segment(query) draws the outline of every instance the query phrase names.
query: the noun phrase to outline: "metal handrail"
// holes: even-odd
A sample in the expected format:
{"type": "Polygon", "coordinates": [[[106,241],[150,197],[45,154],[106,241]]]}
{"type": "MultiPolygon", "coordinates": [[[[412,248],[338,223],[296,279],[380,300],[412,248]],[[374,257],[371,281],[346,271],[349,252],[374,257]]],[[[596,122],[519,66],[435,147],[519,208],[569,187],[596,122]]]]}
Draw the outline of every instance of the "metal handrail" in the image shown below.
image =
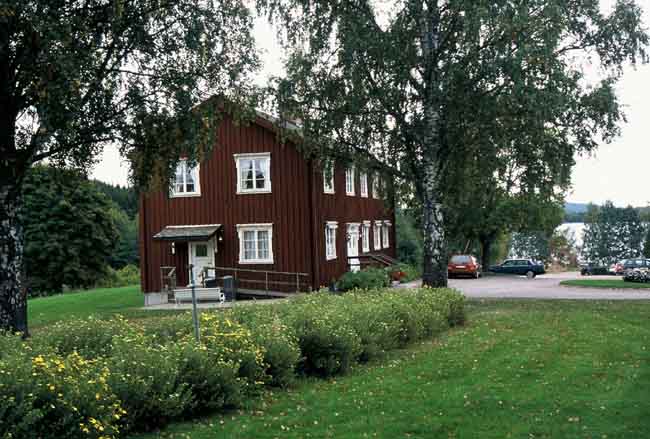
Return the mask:
{"type": "Polygon", "coordinates": [[[309,273],[275,271],[250,269],[233,267],[215,267],[205,266],[202,271],[202,279],[205,279],[209,270],[214,270],[216,275],[217,270],[221,271],[232,272],[235,280],[238,280],[238,273],[251,273],[264,274],[264,280],[254,279],[243,279],[239,278],[239,282],[244,282],[252,284],[264,284],[267,296],[269,292],[269,284],[286,286],[295,285],[296,287],[296,292],[300,291],[301,278],[310,277],[309,273]],[[269,275],[274,275],[295,276],[295,282],[277,281],[269,281],[269,275]]]}

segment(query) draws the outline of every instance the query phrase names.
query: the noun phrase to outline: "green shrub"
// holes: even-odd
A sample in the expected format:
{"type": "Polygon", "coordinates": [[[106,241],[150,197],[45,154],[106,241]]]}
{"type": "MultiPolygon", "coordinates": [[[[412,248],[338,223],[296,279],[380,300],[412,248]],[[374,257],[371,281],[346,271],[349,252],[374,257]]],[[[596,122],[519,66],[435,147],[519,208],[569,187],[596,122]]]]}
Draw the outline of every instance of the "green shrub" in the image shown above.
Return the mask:
{"type": "Polygon", "coordinates": [[[210,411],[241,406],[264,385],[288,386],[298,373],[324,377],[345,373],[357,362],[375,358],[392,349],[436,334],[464,321],[464,297],[453,290],[422,288],[418,289],[358,289],[341,296],[323,292],[300,296],[277,305],[257,305],[224,311],[203,312],[200,319],[201,341],[195,342],[190,313],[147,320],[142,323],[128,322],[119,317],[112,320],[87,319],[56,324],[36,339],[25,342],[15,335],[0,335],[0,438],[79,437],[103,438],[121,437],[130,431],[155,429],[172,420],[183,419],[210,411]]]}
{"type": "Polygon", "coordinates": [[[388,266],[386,270],[390,273],[399,272],[401,275],[399,279],[401,283],[410,282],[421,278],[421,270],[415,266],[405,263],[399,263],[399,264],[389,267],[388,266]]]}
{"type": "Polygon", "coordinates": [[[28,439],[33,438],[113,438],[119,436],[125,413],[118,399],[108,384],[111,372],[101,359],[89,361],[75,353],[62,357],[50,352],[34,355],[28,347],[23,346],[22,350],[0,360],[0,437],[28,439]]]}
{"type": "Polygon", "coordinates": [[[127,265],[120,269],[116,270],[110,267],[106,267],[106,274],[94,285],[99,288],[112,288],[136,285],[140,283],[140,269],[136,265],[127,265]]]}
{"type": "Polygon", "coordinates": [[[48,326],[47,331],[32,340],[36,348],[43,346],[52,348],[60,355],[66,355],[76,352],[87,358],[110,355],[113,347],[113,339],[125,337],[134,333],[134,327],[119,315],[109,320],[103,320],[93,316],[83,319],[56,322],[48,326]]]}
{"type": "Polygon", "coordinates": [[[340,291],[349,291],[355,289],[377,289],[386,287],[390,285],[390,279],[387,270],[371,267],[366,269],[355,272],[347,272],[341,277],[337,283],[337,286],[340,291]]]}

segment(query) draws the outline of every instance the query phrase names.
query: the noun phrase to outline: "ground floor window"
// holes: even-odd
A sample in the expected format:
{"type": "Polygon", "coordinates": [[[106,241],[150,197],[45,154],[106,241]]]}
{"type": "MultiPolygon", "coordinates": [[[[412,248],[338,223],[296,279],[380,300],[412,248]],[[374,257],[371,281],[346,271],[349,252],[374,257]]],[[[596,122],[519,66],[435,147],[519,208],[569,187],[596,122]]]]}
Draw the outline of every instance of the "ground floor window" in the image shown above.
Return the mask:
{"type": "Polygon", "coordinates": [[[327,260],[331,260],[337,258],[336,249],[336,231],[338,227],[338,222],[327,222],[325,228],[325,236],[326,258],[327,260]]]}
{"type": "Polygon", "coordinates": [[[362,227],[362,251],[365,252],[369,252],[370,250],[370,221],[364,221],[362,227]]]}
{"type": "Polygon", "coordinates": [[[373,230],[374,249],[377,250],[381,250],[381,236],[382,222],[380,221],[375,221],[374,232],[373,230]]]}
{"type": "Polygon", "coordinates": [[[272,224],[244,224],[242,225],[237,225],[239,240],[239,263],[244,264],[273,264],[272,229],[272,224]]]}
{"type": "Polygon", "coordinates": [[[389,248],[389,230],[391,223],[387,221],[385,221],[382,228],[383,240],[383,248],[389,248]]]}

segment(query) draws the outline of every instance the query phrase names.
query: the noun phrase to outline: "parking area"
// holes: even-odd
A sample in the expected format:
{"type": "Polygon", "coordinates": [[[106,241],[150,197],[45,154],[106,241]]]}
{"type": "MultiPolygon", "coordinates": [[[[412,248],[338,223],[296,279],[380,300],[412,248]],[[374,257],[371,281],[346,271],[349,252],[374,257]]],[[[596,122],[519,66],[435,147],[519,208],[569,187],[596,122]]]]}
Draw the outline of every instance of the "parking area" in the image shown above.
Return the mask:
{"type": "MultiPolygon", "coordinates": [[[[542,299],[574,299],[650,300],[650,291],[633,289],[605,289],[562,286],[559,282],[566,280],[582,278],[578,272],[568,272],[566,273],[552,273],[539,276],[533,279],[528,279],[524,277],[511,275],[503,275],[485,276],[480,279],[449,279],[449,286],[463,292],[468,298],[519,298],[542,299]]],[[[620,279],[620,277],[612,276],[594,276],[589,279],[620,279]]]]}

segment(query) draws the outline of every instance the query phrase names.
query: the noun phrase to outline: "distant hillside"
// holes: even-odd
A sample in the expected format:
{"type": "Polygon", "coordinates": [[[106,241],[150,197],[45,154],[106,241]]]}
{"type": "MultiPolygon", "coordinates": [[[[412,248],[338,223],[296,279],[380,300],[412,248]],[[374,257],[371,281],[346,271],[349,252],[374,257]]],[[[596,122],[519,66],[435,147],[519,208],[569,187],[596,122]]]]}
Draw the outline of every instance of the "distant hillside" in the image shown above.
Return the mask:
{"type": "Polygon", "coordinates": [[[565,203],[565,213],[575,214],[576,213],[585,213],[587,210],[588,204],[586,203],[576,203],[569,202],[565,203]]]}

